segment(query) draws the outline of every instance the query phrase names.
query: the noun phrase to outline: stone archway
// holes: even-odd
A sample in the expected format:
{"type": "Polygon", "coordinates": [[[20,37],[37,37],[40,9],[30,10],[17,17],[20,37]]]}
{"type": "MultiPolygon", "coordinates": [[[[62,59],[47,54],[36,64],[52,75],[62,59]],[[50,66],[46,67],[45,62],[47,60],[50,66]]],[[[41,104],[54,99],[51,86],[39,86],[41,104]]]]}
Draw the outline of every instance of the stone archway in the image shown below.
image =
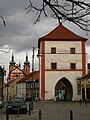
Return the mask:
{"type": "Polygon", "coordinates": [[[73,92],[72,86],[68,79],[64,77],[60,79],[57,83],[55,87],[55,94],[56,100],[72,100],[73,92]]]}

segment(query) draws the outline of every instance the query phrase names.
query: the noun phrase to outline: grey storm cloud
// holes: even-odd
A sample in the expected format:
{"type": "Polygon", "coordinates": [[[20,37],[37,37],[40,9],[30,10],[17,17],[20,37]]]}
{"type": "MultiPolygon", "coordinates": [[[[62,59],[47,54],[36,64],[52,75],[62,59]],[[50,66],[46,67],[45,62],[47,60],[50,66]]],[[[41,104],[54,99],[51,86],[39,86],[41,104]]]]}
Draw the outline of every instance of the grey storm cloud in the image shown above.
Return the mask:
{"type": "MultiPolygon", "coordinates": [[[[46,21],[52,22],[50,24],[46,25],[44,25],[44,23],[47,24],[43,19],[40,23],[38,23],[35,25],[34,26],[35,14],[31,13],[32,14],[26,14],[25,7],[27,7],[29,3],[28,0],[0,0],[0,13],[5,19],[6,23],[6,27],[4,27],[2,21],[0,21],[0,40],[1,44],[10,44],[12,49],[13,49],[19,52],[22,51],[24,51],[26,49],[32,49],[33,46],[37,46],[38,40],[38,38],[44,35],[44,31],[47,29],[48,31],[51,27],[53,25],[54,25],[51,19],[47,18],[46,17],[46,21]],[[48,27],[50,26],[50,28],[48,27]]],[[[37,0],[39,1],[38,4],[36,0],[32,1],[34,2],[39,5],[39,3],[40,1],[41,3],[41,0],[37,0]]]]}
{"type": "MultiPolygon", "coordinates": [[[[25,53],[27,50],[30,51],[32,51],[32,47],[37,47],[38,45],[38,38],[39,38],[45,35],[55,28],[58,24],[57,20],[53,19],[55,18],[48,17],[43,19],[43,16],[41,20],[41,21],[34,25],[34,22],[36,17],[36,13],[31,12],[33,13],[26,14],[27,10],[26,12],[25,9],[29,4],[28,0],[0,0],[0,15],[2,15],[5,19],[6,23],[6,27],[5,28],[1,19],[0,20],[0,44],[10,44],[12,50],[16,51],[16,58],[20,59],[19,58],[19,55],[23,56],[23,53],[25,57],[25,53]]],[[[77,34],[84,37],[88,38],[87,45],[90,50],[90,33],[88,33],[88,37],[86,33],[86,32],[83,31],[75,25],[74,24],[65,22],[64,25],[77,34]]],[[[31,1],[37,5],[38,8],[42,3],[42,0],[33,0],[31,1]]],[[[8,64],[6,57],[1,60],[0,63],[5,62],[2,64],[8,64]]],[[[3,55],[5,53],[2,53],[2,57],[3,55]]],[[[8,59],[10,56],[9,54],[9,56],[8,59]]],[[[88,1],[90,0],[86,0],[88,1]]],[[[33,52],[29,52],[31,53],[33,52]]],[[[22,59],[21,61],[23,61],[22,59]]],[[[90,55],[89,56],[90,58],[90,55]]],[[[22,58],[23,60],[23,57],[22,58]]]]}
{"type": "Polygon", "coordinates": [[[31,47],[31,43],[29,46],[28,42],[29,44],[32,39],[32,37],[34,33],[31,23],[33,22],[33,20],[30,16],[25,13],[25,6],[24,2],[25,4],[24,0],[1,0],[0,3],[0,12],[2,13],[1,15],[5,16],[6,26],[5,28],[2,23],[1,21],[0,24],[0,38],[1,44],[11,44],[11,45],[13,48],[14,49],[18,51],[26,49],[27,47],[29,48],[31,47]]]}
{"type": "MultiPolygon", "coordinates": [[[[0,40],[2,44],[10,44],[12,48],[13,49],[14,49],[19,52],[23,50],[23,51],[27,49],[32,49],[33,46],[37,46],[38,44],[38,38],[39,38],[44,35],[44,31],[50,29],[52,25],[54,25],[52,21],[53,20],[48,18],[47,17],[46,22],[43,20],[35,25],[33,24],[34,22],[34,17],[36,16],[31,16],[30,14],[26,14],[23,10],[25,7],[24,5],[22,11],[20,11],[22,10],[18,11],[19,4],[17,8],[16,6],[17,12],[12,13],[10,17],[10,15],[5,17],[6,22],[7,26],[5,28],[1,22],[0,25],[0,40]],[[47,21],[51,23],[47,24],[47,21]],[[43,24],[44,23],[46,24],[43,24]],[[49,27],[50,25],[50,28],[49,27]]],[[[11,10],[15,8],[10,8],[11,10]]],[[[20,1],[23,2],[23,0],[20,1]]],[[[18,0],[17,3],[18,5],[18,0]]]]}

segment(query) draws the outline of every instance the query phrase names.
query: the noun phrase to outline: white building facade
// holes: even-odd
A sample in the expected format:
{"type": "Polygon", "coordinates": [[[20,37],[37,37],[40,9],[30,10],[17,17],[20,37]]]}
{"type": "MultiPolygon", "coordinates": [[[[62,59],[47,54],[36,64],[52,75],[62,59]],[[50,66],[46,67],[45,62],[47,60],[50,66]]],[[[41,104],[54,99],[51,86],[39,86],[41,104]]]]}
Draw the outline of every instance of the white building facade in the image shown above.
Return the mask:
{"type": "Polygon", "coordinates": [[[61,24],[48,34],[45,36],[39,39],[38,44],[38,48],[39,46],[41,56],[40,59],[40,99],[43,100],[69,100],[76,101],[81,99],[81,91],[79,87],[80,87],[78,83],[77,78],[78,78],[86,74],[87,69],[86,62],[87,64],[86,55],[86,40],[88,39],[79,36],[69,30],[61,24]]]}
{"type": "Polygon", "coordinates": [[[26,95],[26,82],[21,82],[23,83],[18,83],[16,86],[16,90],[18,98],[19,97],[24,97],[25,99],[26,95]]]}

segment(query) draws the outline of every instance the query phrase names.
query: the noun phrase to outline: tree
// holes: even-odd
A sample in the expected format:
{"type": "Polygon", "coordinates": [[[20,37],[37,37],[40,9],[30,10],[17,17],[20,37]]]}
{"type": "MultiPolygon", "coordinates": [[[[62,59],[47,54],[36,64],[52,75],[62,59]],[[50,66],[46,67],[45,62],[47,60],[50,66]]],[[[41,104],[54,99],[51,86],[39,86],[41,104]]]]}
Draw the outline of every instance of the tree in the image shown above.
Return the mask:
{"type": "Polygon", "coordinates": [[[11,47],[10,46],[9,44],[0,44],[0,51],[6,53],[10,52],[11,47]]]}
{"type": "MultiPolygon", "coordinates": [[[[10,50],[10,45],[2,44],[0,44],[0,51],[3,52],[8,53],[10,50]]],[[[6,23],[3,17],[1,15],[0,17],[2,20],[5,27],[6,25],[6,23]]]]}
{"type": "Polygon", "coordinates": [[[82,29],[86,31],[90,31],[90,15],[89,17],[90,13],[90,3],[86,2],[86,0],[41,0],[42,4],[38,6],[37,3],[36,5],[34,0],[29,0],[29,5],[26,7],[27,13],[32,12],[30,11],[34,12],[36,11],[37,18],[36,19],[34,23],[35,23],[41,20],[41,18],[44,14],[45,17],[48,17],[50,15],[56,19],[58,19],[59,24],[60,24],[65,21],[68,21],[73,23],[80,27],[82,29]],[[48,12],[49,11],[51,12],[48,12]]]}
{"type": "Polygon", "coordinates": [[[5,27],[6,25],[6,23],[3,17],[1,15],[0,17],[2,20],[5,27]]]}

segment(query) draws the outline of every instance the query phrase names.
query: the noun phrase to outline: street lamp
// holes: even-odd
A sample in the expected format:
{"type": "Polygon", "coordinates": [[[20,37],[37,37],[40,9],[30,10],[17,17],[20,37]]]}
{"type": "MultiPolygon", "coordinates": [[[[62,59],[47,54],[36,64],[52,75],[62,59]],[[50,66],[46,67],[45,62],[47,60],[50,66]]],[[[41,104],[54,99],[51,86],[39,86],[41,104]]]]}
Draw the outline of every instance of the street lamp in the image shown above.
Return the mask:
{"type": "Polygon", "coordinates": [[[39,61],[39,99],[40,97],[40,68],[41,70],[40,66],[41,62],[40,64],[41,59],[41,55],[40,48],[38,48],[38,52],[37,56],[39,61]]]}
{"type": "Polygon", "coordinates": [[[33,111],[33,100],[34,88],[34,58],[35,48],[33,46],[33,50],[32,61],[32,94],[31,107],[33,111]]]}
{"type": "Polygon", "coordinates": [[[77,82],[77,88],[78,92],[77,90],[79,96],[81,93],[81,80],[78,79],[77,82]]]}
{"type": "MultiPolygon", "coordinates": [[[[34,77],[34,62],[35,52],[36,48],[34,46],[33,48],[32,52],[33,50],[32,61],[32,91],[31,98],[32,96],[31,107],[33,111],[33,103],[34,91],[34,80],[35,82],[34,77]]],[[[40,50],[38,48],[38,53],[37,57],[40,58],[41,54],[40,56],[40,50]]],[[[40,68],[40,59],[39,61],[39,70],[40,68]]]]}
{"type": "Polygon", "coordinates": [[[81,95],[81,79],[83,78],[79,77],[77,79],[77,94],[80,95],[81,95]]]}
{"type": "Polygon", "coordinates": [[[7,80],[7,103],[8,101],[8,78],[7,80]]]}

